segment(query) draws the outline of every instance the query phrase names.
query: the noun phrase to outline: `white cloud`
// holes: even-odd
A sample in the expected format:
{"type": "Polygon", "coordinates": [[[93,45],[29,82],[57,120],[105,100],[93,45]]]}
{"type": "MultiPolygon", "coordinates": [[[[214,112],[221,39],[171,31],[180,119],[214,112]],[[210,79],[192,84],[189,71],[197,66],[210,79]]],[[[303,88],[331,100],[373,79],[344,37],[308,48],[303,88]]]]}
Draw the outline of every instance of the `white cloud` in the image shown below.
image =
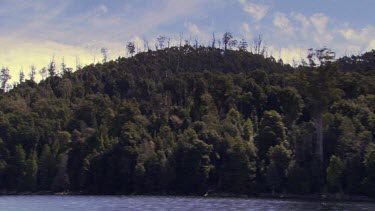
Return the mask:
{"type": "MultiPolygon", "coordinates": [[[[268,5],[258,3],[270,1],[240,0],[236,1],[218,0],[159,0],[153,3],[157,7],[150,7],[134,8],[140,3],[131,3],[124,1],[114,10],[104,1],[85,8],[79,8],[80,3],[70,0],[57,2],[42,0],[33,1],[21,0],[8,0],[1,2],[0,13],[7,18],[14,14],[19,14],[19,21],[15,25],[8,23],[11,27],[3,27],[0,31],[0,42],[3,46],[0,50],[0,65],[8,66],[18,72],[22,65],[26,70],[30,64],[35,63],[38,67],[45,66],[50,60],[54,53],[58,59],[64,55],[73,57],[64,59],[75,67],[75,55],[80,55],[82,64],[92,62],[94,55],[97,61],[101,60],[100,47],[108,47],[110,59],[125,54],[125,42],[134,41],[138,48],[143,49],[143,35],[147,35],[151,49],[155,47],[157,35],[164,35],[171,38],[171,45],[179,45],[180,39],[178,33],[181,29],[175,26],[185,27],[185,35],[182,40],[190,39],[193,44],[195,38],[199,39],[199,43],[207,45],[212,38],[212,32],[225,31],[241,31],[235,35],[250,41],[259,33],[263,33],[268,43],[281,46],[271,51],[287,62],[294,57],[298,57],[305,52],[299,50],[314,47],[321,47],[325,45],[337,51],[339,55],[347,50],[358,52],[375,48],[375,29],[373,25],[360,28],[339,22],[337,18],[332,18],[322,12],[307,16],[305,13],[293,12],[286,14],[272,11],[268,5]],[[217,23],[219,19],[215,16],[209,17],[214,9],[216,14],[226,14],[220,12],[228,12],[228,19],[240,22],[217,23]],[[230,9],[233,3],[240,7],[242,15],[249,15],[249,19],[241,20],[230,9]],[[202,14],[202,23],[197,26],[194,21],[200,18],[197,14],[202,14]],[[76,6],[78,12],[69,10],[76,6]],[[128,10],[124,11],[124,5],[129,5],[128,10]],[[211,25],[203,23],[208,23],[211,17],[211,25]],[[289,33],[286,37],[284,33],[289,33]],[[15,58],[10,58],[10,54],[15,58]]],[[[216,39],[220,40],[222,34],[216,33],[216,39]]]]}
{"type": "Polygon", "coordinates": [[[353,29],[349,28],[350,29],[343,29],[339,30],[339,32],[345,39],[350,40],[357,39],[358,35],[356,33],[353,29]]]}
{"type": "Polygon", "coordinates": [[[311,33],[315,42],[316,43],[320,45],[329,45],[334,38],[333,33],[335,33],[334,30],[327,30],[327,26],[330,20],[330,18],[324,14],[322,13],[314,13],[310,18],[311,23],[312,23],[315,28],[316,31],[311,33]]]}
{"type": "Polygon", "coordinates": [[[315,27],[318,32],[322,34],[323,33],[325,32],[326,28],[327,25],[329,21],[329,17],[322,13],[316,13],[310,17],[310,19],[312,23],[315,27]]]}
{"type": "MultiPolygon", "coordinates": [[[[178,21],[188,16],[200,13],[208,3],[200,0],[182,1],[168,0],[162,1],[160,9],[154,10],[149,10],[137,17],[130,17],[125,14],[114,13],[107,8],[104,4],[100,4],[89,10],[82,11],[75,15],[65,16],[65,13],[69,8],[79,4],[71,0],[67,0],[60,3],[49,3],[55,7],[44,4],[40,4],[44,8],[38,9],[38,13],[29,7],[35,5],[26,1],[29,5],[26,7],[27,11],[31,11],[29,21],[20,24],[20,27],[16,28],[0,37],[0,42],[3,46],[0,50],[0,65],[10,68],[13,80],[17,80],[19,71],[22,67],[27,74],[30,65],[36,65],[38,69],[47,66],[53,56],[57,63],[61,63],[62,56],[69,67],[75,67],[76,56],[80,58],[81,65],[86,65],[103,60],[99,48],[104,47],[108,48],[108,55],[110,60],[125,55],[125,42],[130,41],[134,41],[138,49],[144,50],[143,40],[139,36],[143,34],[147,34],[151,31],[155,37],[155,31],[162,24],[167,24],[178,21]],[[39,10],[46,10],[43,12],[39,12],[39,10]],[[59,21],[63,17],[63,21],[59,21]]],[[[195,33],[200,32],[199,39],[206,34],[207,26],[203,31],[193,24],[190,24],[191,31],[195,33]]],[[[149,47],[153,49],[156,43],[155,39],[149,39],[149,47]]],[[[12,7],[9,7],[19,13],[24,10],[12,7]]],[[[171,38],[174,36],[160,31],[156,33],[161,33],[171,38]]],[[[176,40],[171,39],[171,44],[176,45],[176,40]]]]}
{"type": "Polygon", "coordinates": [[[142,39],[138,36],[136,36],[132,38],[131,41],[134,42],[136,49],[136,51],[141,51],[146,50],[145,48],[143,39],[142,39]]]}
{"type": "Polygon", "coordinates": [[[199,35],[201,33],[197,25],[196,25],[192,23],[188,22],[189,23],[185,24],[185,26],[192,35],[199,35]]]}
{"type": "Polygon", "coordinates": [[[371,38],[375,37],[375,28],[372,26],[367,26],[361,29],[357,29],[357,30],[352,28],[346,27],[338,30],[338,33],[346,39],[346,40],[361,43],[367,42],[367,41],[371,40],[371,38]]]}
{"type": "Polygon", "coordinates": [[[305,59],[307,55],[307,50],[304,48],[294,46],[278,47],[272,45],[268,47],[268,50],[273,53],[272,54],[275,59],[279,59],[281,58],[285,64],[286,63],[292,64],[295,62],[299,63],[302,60],[300,59],[305,59]]]}
{"type": "Polygon", "coordinates": [[[304,28],[305,28],[309,27],[310,23],[310,22],[303,14],[296,12],[292,12],[291,15],[292,17],[301,23],[304,28]]]}
{"type": "Polygon", "coordinates": [[[351,46],[356,46],[355,50],[352,50],[355,48],[349,49],[347,49],[355,52],[360,52],[360,49],[368,51],[369,50],[375,49],[375,38],[374,40],[375,34],[375,28],[372,26],[367,26],[360,29],[357,29],[351,28],[346,25],[346,26],[342,28],[337,30],[338,35],[340,35],[344,38],[345,38],[347,48],[351,46]],[[359,47],[362,46],[362,48],[359,47]]]}
{"type": "Polygon", "coordinates": [[[261,4],[247,3],[246,0],[239,0],[239,1],[243,6],[243,10],[251,15],[256,21],[260,21],[261,20],[267,15],[269,7],[266,5],[261,4]]]}
{"type": "Polygon", "coordinates": [[[275,26],[284,32],[288,33],[292,33],[293,31],[293,27],[289,19],[286,15],[286,14],[278,12],[277,14],[276,12],[273,22],[274,26],[275,26]]]}
{"type": "Polygon", "coordinates": [[[327,46],[331,44],[331,42],[334,38],[334,37],[330,32],[322,33],[318,33],[314,32],[313,34],[312,32],[313,38],[315,42],[316,43],[323,46],[327,46]]]}
{"type": "Polygon", "coordinates": [[[368,48],[367,46],[367,50],[374,50],[375,48],[375,39],[372,39],[369,43],[368,48]]]}
{"type": "Polygon", "coordinates": [[[284,14],[279,12],[274,14],[273,25],[279,30],[286,32],[294,32],[289,36],[280,36],[277,34],[272,34],[268,37],[271,44],[275,44],[268,49],[277,58],[281,58],[288,63],[293,63],[293,59],[299,61],[306,56],[306,49],[313,47],[316,48],[327,46],[337,53],[338,58],[339,57],[349,53],[356,54],[375,48],[375,29],[372,25],[361,28],[349,27],[349,23],[341,23],[337,21],[333,21],[329,16],[322,13],[317,13],[310,16],[306,16],[300,13],[292,12],[289,14],[284,14]]]}

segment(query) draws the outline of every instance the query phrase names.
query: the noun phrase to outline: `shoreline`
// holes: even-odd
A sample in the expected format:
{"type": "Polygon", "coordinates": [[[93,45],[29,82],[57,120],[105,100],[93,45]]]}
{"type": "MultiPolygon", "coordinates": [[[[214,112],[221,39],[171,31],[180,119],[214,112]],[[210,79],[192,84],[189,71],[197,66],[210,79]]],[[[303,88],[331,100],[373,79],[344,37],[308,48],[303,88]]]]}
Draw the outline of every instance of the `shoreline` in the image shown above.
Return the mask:
{"type": "Polygon", "coordinates": [[[298,200],[321,201],[338,201],[343,202],[347,201],[360,202],[371,202],[375,203],[375,199],[367,196],[361,195],[355,195],[324,193],[303,195],[301,194],[283,194],[261,193],[252,195],[240,194],[236,194],[223,192],[219,192],[201,195],[195,194],[187,195],[189,194],[159,193],[150,193],[140,194],[136,193],[128,194],[98,194],[87,192],[82,191],[78,192],[64,192],[42,191],[32,192],[28,191],[22,192],[11,191],[9,192],[0,192],[0,196],[168,196],[175,197],[173,196],[190,197],[196,197],[219,198],[228,198],[251,199],[269,199],[292,200],[298,200]]]}

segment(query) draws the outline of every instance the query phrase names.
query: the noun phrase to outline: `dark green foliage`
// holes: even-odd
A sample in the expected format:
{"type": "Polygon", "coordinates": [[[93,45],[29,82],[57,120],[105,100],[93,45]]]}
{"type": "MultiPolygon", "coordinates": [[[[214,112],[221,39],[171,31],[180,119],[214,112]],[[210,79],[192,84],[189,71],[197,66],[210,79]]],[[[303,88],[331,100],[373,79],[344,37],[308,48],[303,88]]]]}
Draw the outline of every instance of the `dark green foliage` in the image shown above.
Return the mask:
{"type": "Polygon", "coordinates": [[[288,192],[290,192],[296,194],[305,194],[310,193],[311,180],[309,179],[310,175],[309,174],[309,170],[300,166],[298,166],[298,164],[291,160],[288,172],[287,187],[288,192]]]}
{"type": "Polygon", "coordinates": [[[26,160],[26,154],[22,146],[21,145],[17,145],[14,153],[13,164],[14,171],[15,175],[10,175],[8,176],[13,176],[16,178],[13,178],[16,183],[15,185],[17,190],[24,191],[27,187],[27,179],[26,174],[27,176],[26,169],[27,165],[26,160]]]}
{"type": "Polygon", "coordinates": [[[95,194],[144,194],[155,193],[202,194],[213,192],[228,192],[246,194],[257,194],[263,192],[281,192],[308,194],[325,191],[375,196],[375,107],[374,51],[358,56],[331,61],[329,49],[312,51],[311,63],[315,56],[320,62],[310,66],[291,67],[275,60],[241,50],[231,50],[233,39],[228,35],[226,50],[194,46],[174,47],[134,54],[131,58],[121,58],[101,64],[93,64],[73,72],[67,71],[61,76],[57,75],[53,62],[46,70],[52,75],[38,84],[31,80],[27,80],[8,92],[0,93],[0,191],[84,191],[95,194]]]}
{"type": "Polygon", "coordinates": [[[267,167],[267,178],[269,186],[273,193],[276,192],[274,191],[281,192],[286,186],[286,185],[288,174],[289,167],[291,159],[291,152],[285,148],[284,144],[280,144],[269,148],[267,155],[269,160],[269,164],[267,167]]]}
{"type": "Polygon", "coordinates": [[[259,155],[261,159],[266,159],[266,156],[270,147],[277,145],[286,140],[286,129],[283,122],[282,123],[282,118],[280,114],[273,110],[269,111],[265,111],[262,118],[260,123],[259,134],[256,138],[256,143],[257,147],[259,150],[259,155]]]}
{"type": "Polygon", "coordinates": [[[39,172],[38,178],[39,184],[39,189],[44,190],[50,190],[52,186],[53,179],[55,178],[56,172],[56,167],[57,167],[55,158],[53,154],[49,145],[45,144],[42,149],[42,151],[39,160],[39,168],[38,166],[39,172]]]}
{"type": "Polygon", "coordinates": [[[256,168],[256,149],[252,141],[245,141],[238,137],[236,138],[227,137],[227,147],[226,151],[222,156],[222,161],[223,163],[221,169],[222,174],[221,178],[221,187],[220,187],[223,191],[227,191],[235,193],[253,193],[255,192],[254,188],[256,168]]]}
{"type": "Polygon", "coordinates": [[[366,170],[366,175],[367,175],[364,180],[363,183],[365,189],[368,194],[373,197],[375,196],[375,146],[373,145],[371,145],[368,151],[365,156],[364,163],[366,170]]]}
{"type": "Polygon", "coordinates": [[[210,160],[209,156],[212,151],[212,145],[207,144],[200,140],[199,139],[196,133],[193,129],[187,129],[181,136],[178,141],[176,148],[175,161],[175,185],[176,191],[183,193],[192,193],[190,192],[203,193],[207,189],[207,185],[210,173],[213,167],[210,160]]]}
{"type": "Polygon", "coordinates": [[[342,182],[343,178],[344,166],[340,158],[333,155],[330,159],[329,164],[327,168],[327,185],[329,190],[333,192],[342,191],[342,182]]]}
{"type": "Polygon", "coordinates": [[[61,192],[69,190],[70,180],[69,182],[69,177],[67,173],[67,162],[68,158],[67,154],[63,154],[63,153],[59,155],[57,161],[57,172],[55,176],[52,184],[52,188],[54,191],[61,192]]]}
{"type": "Polygon", "coordinates": [[[24,183],[25,181],[25,186],[24,190],[28,190],[35,191],[37,188],[37,181],[38,165],[37,160],[38,160],[36,151],[32,151],[29,157],[26,162],[26,166],[25,173],[26,173],[24,183]]]}

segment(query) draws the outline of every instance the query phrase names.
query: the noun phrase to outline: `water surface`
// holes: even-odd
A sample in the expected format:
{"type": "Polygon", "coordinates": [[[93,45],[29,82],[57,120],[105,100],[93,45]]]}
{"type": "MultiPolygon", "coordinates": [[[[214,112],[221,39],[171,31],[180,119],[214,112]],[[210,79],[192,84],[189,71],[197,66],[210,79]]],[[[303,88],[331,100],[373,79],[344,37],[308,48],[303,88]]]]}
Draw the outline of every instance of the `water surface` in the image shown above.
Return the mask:
{"type": "Polygon", "coordinates": [[[143,196],[0,196],[0,211],[61,211],[65,210],[74,211],[82,210],[101,211],[145,210],[213,210],[217,211],[222,210],[297,210],[375,210],[375,203],[361,202],[326,202],[314,201],[292,200],[266,199],[222,198],[188,197],[143,196]]]}

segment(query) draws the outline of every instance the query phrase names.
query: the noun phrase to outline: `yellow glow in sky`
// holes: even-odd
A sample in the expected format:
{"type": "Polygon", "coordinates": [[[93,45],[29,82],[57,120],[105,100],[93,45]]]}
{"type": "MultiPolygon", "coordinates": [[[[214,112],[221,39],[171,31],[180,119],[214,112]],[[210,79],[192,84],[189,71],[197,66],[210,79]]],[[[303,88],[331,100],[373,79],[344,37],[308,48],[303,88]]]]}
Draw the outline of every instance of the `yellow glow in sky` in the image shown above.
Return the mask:
{"type": "MultiPolygon", "coordinates": [[[[60,70],[63,59],[66,65],[66,66],[76,69],[77,59],[82,67],[83,66],[93,63],[102,62],[102,56],[100,53],[100,48],[96,49],[91,49],[58,43],[50,41],[20,41],[9,39],[1,39],[0,37],[1,42],[6,44],[0,51],[0,67],[9,67],[12,78],[9,82],[11,83],[19,81],[19,74],[22,68],[27,79],[29,79],[30,68],[32,64],[37,68],[37,72],[42,68],[47,66],[53,59],[55,62],[58,70],[60,70]]],[[[38,73],[36,79],[38,81],[42,78],[38,73]]],[[[114,52],[109,52],[109,55],[115,55],[114,52]]],[[[119,52],[115,54],[119,56],[119,52]]],[[[113,59],[110,56],[109,59],[113,59]]]]}

